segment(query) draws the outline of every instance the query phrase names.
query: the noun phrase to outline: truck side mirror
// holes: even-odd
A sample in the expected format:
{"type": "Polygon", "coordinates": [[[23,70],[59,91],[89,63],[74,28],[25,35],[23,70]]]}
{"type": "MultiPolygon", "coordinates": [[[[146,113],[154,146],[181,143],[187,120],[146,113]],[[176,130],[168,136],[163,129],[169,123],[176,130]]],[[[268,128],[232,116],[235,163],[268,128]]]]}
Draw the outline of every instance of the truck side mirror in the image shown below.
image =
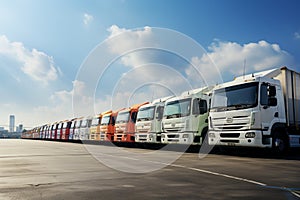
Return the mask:
{"type": "Polygon", "coordinates": [[[273,97],[276,96],[276,87],[274,86],[268,86],[268,95],[269,97],[273,97]]]}

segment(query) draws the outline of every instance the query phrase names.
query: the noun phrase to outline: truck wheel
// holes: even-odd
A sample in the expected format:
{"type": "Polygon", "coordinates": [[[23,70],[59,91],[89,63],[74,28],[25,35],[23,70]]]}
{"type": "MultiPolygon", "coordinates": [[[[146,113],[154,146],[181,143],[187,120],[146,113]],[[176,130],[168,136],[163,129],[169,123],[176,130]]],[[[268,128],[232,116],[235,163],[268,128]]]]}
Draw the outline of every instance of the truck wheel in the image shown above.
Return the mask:
{"type": "Polygon", "coordinates": [[[284,135],[286,134],[280,134],[280,132],[279,131],[275,131],[273,135],[272,136],[272,148],[275,154],[280,155],[282,155],[286,153],[288,149],[289,145],[288,144],[288,140],[286,136],[284,135]]]}

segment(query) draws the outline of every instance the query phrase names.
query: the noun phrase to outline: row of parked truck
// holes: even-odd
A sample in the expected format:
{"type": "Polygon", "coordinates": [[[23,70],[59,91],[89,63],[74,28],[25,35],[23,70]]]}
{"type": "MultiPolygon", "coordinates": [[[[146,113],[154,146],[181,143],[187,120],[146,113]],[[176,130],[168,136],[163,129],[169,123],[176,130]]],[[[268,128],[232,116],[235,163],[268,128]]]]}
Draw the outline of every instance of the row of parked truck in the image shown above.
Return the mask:
{"type": "Polygon", "coordinates": [[[234,78],[235,80],[214,86],[209,86],[184,92],[179,96],[170,96],[135,105],[115,111],[107,111],[93,117],[81,117],[40,126],[23,133],[22,138],[33,138],[59,140],[93,140],[119,142],[159,143],[194,144],[201,145],[204,141],[210,145],[229,146],[268,147],[280,151],[284,151],[290,147],[300,147],[300,74],[284,67],[234,78]]]}

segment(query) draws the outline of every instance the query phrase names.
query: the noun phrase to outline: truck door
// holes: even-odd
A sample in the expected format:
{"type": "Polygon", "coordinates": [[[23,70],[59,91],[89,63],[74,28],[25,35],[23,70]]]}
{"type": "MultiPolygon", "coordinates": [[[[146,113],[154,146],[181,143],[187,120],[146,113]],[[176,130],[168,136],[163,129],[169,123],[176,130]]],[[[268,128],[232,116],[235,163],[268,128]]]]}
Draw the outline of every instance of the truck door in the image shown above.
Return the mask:
{"type": "Polygon", "coordinates": [[[261,119],[261,123],[262,129],[266,131],[268,130],[271,123],[274,118],[274,117],[278,117],[277,103],[276,92],[276,87],[271,85],[267,83],[263,83],[261,84],[260,97],[260,101],[261,119]]]}
{"type": "Polygon", "coordinates": [[[162,121],[164,109],[164,106],[160,105],[158,106],[157,107],[155,113],[155,117],[153,121],[154,124],[151,126],[153,130],[150,131],[154,132],[160,132],[158,133],[162,132],[162,121]]]}
{"type": "Polygon", "coordinates": [[[197,138],[195,138],[195,142],[200,142],[200,136],[204,127],[208,125],[205,125],[207,117],[207,111],[208,113],[207,107],[207,103],[205,99],[202,99],[198,98],[193,100],[193,107],[192,116],[193,114],[192,121],[192,131],[195,131],[197,135],[198,134],[197,138]]]}

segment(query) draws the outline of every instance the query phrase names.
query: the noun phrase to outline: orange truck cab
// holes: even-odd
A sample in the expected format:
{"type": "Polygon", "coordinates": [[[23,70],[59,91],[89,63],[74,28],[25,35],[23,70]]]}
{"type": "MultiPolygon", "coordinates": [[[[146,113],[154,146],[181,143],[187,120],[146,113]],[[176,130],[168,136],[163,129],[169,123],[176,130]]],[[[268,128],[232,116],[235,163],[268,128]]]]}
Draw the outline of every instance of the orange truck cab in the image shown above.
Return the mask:
{"type": "Polygon", "coordinates": [[[102,116],[102,118],[100,126],[100,140],[103,141],[112,141],[114,140],[115,128],[115,120],[117,116],[120,111],[126,109],[124,108],[119,110],[115,112],[113,112],[107,113],[102,116]]]}
{"type": "Polygon", "coordinates": [[[88,139],[93,140],[100,140],[100,126],[103,115],[109,114],[113,112],[110,109],[109,111],[103,112],[93,117],[91,124],[90,131],[90,138],[88,139]]]}
{"type": "Polygon", "coordinates": [[[119,112],[116,118],[115,126],[116,130],[114,140],[113,138],[114,141],[123,142],[135,142],[135,126],[138,110],[142,105],[145,105],[149,103],[150,102],[145,102],[141,104],[136,104],[127,109],[123,110],[119,112]]]}

